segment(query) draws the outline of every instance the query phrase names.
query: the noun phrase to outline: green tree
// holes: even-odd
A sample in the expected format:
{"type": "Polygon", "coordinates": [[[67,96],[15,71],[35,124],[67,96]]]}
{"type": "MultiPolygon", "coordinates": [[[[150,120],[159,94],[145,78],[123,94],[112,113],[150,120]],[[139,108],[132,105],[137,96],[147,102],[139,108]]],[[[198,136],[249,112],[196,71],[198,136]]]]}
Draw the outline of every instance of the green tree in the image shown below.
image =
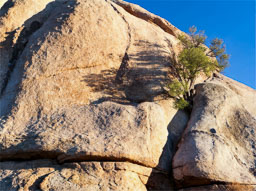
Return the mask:
{"type": "Polygon", "coordinates": [[[215,70],[219,72],[223,70],[227,67],[228,63],[229,55],[225,53],[225,45],[223,44],[223,40],[216,38],[211,41],[209,48],[206,47],[205,42],[207,37],[205,36],[203,31],[199,31],[197,34],[197,28],[194,26],[189,28],[190,35],[180,35],[178,38],[183,47],[183,49],[177,57],[174,53],[172,56],[172,63],[171,67],[172,75],[172,81],[166,85],[166,89],[171,97],[175,98],[175,107],[179,109],[188,109],[192,108],[192,102],[194,94],[193,87],[196,79],[198,75],[202,73],[210,77],[215,70]]]}

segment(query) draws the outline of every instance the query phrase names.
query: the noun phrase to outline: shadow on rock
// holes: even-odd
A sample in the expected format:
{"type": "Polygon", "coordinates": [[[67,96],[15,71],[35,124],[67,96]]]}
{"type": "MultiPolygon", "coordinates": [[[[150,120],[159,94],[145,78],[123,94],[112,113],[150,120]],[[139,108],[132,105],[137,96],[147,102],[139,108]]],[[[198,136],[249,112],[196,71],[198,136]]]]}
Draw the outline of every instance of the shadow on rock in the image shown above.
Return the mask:
{"type": "Polygon", "coordinates": [[[125,98],[124,91],[124,87],[126,87],[122,84],[116,83],[116,75],[118,71],[117,69],[112,68],[107,70],[102,70],[100,74],[91,74],[84,76],[84,80],[83,80],[87,85],[91,87],[93,92],[102,92],[105,96],[91,103],[94,104],[99,104],[106,101],[110,101],[115,102],[121,104],[126,104],[128,105],[133,104],[130,101],[125,98]]]}
{"type": "Polygon", "coordinates": [[[100,103],[104,101],[113,101],[119,103],[127,103],[131,102],[135,103],[139,103],[147,101],[154,101],[154,98],[164,93],[163,86],[168,80],[168,72],[170,64],[168,54],[169,53],[163,49],[165,48],[157,44],[153,44],[147,41],[140,40],[135,42],[134,46],[136,46],[138,50],[143,49],[135,54],[129,54],[125,53],[121,64],[119,69],[114,69],[104,70],[99,74],[92,74],[85,76],[83,81],[89,86],[96,92],[101,92],[107,96],[101,99],[94,102],[95,103],[100,103]]]}
{"type": "MultiPolygon", "coordinates": [[[[5,79],[1,88],[0,103],[0,117],[9,115],[14,105],[16,97],[19,91],[19,87],[25,71],[24,66],[26,61],[29,63],[27,67],[29,67],[32,63],[32,58],[33,52],[37,52],[40,48],[39,44],[45,41],[46,38],[49,33],[57,32],[61,32],[61,28],[64,23],[71,13],[74,12],[75,6],[77,5],[75,1],[55,1],[48,4],[45,9],[30,18],[24,22],[23,27],[24,27],[20,33],[16,43],[12,45],[14,47],[10,51],[10,58],[8,62],[8,69],[5,75],[5,79]],[[55,23],[52,25],[48,25],[46,21],[50,18],[51,19],[50,23],[55,23]],[[29,40],[33,37],[37,39],[29,40]]],[[[10,43],[14,37],[17,29],[9,33],[5,41],[0,44],[0,47],[10,43]]],[[[0,14],[4,14],[5,9],[14,5],[8,1],[3,7],[0,14]]]]}
{"type": "Polygon", "coordinates": [[[163,149],[163,151],[161,157],[160,157],[158,166],[155,168],[159,170],[159,172],[157,173],[153,171],[150,176],[148,180],[147,185],[148,190],[175,190],[175,186],[172,173],[172,159],[175,154],[177,150],[177,146],[187,125],[189,118],[189,114],[181,110],[179,110],[175,115],[170,122],[168,126],[168,136],[167,141],[163,149]],[[167,169],[167,171],[163,171],[162,169],[167,169]]]}

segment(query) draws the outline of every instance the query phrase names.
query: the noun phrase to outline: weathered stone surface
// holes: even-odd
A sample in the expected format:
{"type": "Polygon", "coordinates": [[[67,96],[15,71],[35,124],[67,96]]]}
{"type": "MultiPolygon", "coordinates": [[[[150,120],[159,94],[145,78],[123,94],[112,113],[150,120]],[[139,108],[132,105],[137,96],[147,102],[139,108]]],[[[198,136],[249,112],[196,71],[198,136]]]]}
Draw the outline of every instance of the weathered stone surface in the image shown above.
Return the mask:
{"type": "MultiPolygon", "coordinates": [[[[178,186],[187,189],[216,190],[255,189],[255,124],[256,108],[255,91],[223,76],[216,74],[214,78],[197,86],[197,94],[192,115],[188,125],[189,116],[184,112],[173,109],[173,100],[163,97],[163,88],[171,65],[170,54],[179,52],[181,48],[176,35],[183,33],[162,18],[150,13],[138,6],[119,0],[56,0],[9,0],[1,2],[6,2],[0,12],[0,189],[7,190],[159,190],[172,190],[172,163],[174,177],[178,186]],[[173,162],[172,157],[178,149],[173,162]],[[177,147],[183,133],[183,137],[177,149],[177,147]]],[[[196,79],[198,83],[202,82],[203,78],[196,79]]]]}
{"type": "Polygon", "coordinates": [[[153,23],[160,27],[161,29],[170,34],[176,37],[178,37],[179,34],[186,34],[184,33],[171,24],[166,20],[160,17],[149,12],[141,7],[137,5],[133,4],[120,0],[111,0],[123,8],[129,13],[148,22],[153,23]]]}
{"type": "MultiPolygon", "coordinates": [[[[162,92],[161,85],[165,82],[169,63],[168,51],[176,51],[178,40],[173,36],[166,33],[158,27],[145,21],[131,15],[114,3],[99,0],[97,1],[83,1],[75,3],[77,1],[58,1],[48,4],[46,9],[40,12],[40,18],[46,15],[45,19],[37,20],[41,24],[39,28],[26,38],[26,42],[19,51],[18,57],[13,64],[13,70],[7,81],[6,86],[2,89],[1,104],[2,108],[1,111],[2,115],[8,113],[12,108],[14,101],[19,102],[16,108],[22,108],[18,105],[24,102],[26,107],[21,110],[17,109],[19,113],[26,112],[25,116],[30,116],[38,112],[34,110],[43,104],[43,110],[47,112],[58,107],[76,104],[84,104],[110,99],[117,101],[122,101],[122,98],[129,98],[133,101],[141,102],[147,100],[151,101],[162,92]],[[120,66],[126,51],[129,59],[127,63],[120,66]],[[116,78],[120,79],[122,83],[114,83],[116,78]],[[133,95],[137,90],[139,96],[133,95]],[[98,14],[94,15],[97,9],[98,14]],[[144,27],[146,30],[139,30],[144,27]],[[138,87],[133,86],[137,83],[138,87]],[[120,68],[120,72],[116,71],[120,68]]],[[[30,30],[25,26],[24,31],[30,30]]]]}
{"type": "Polygon", "coordinates": [[[256,185],[256,151],[255,147],[256,141],[256,128],[255,108],[256,91],[231,80],[221,75],[216,75],[213,79],[205,83],[196,86],[197,93],[194,102],[193,110],[188,124],[173,160],[173,171],[175,180],[183,186],[210,184],[212,182],[223,182],[237,184],[256,185]]]}
{"type": "Polygon", "coordinates": [[[91,162],[69,163],[60,165],[55,163],[54,161],[44,160],[35,160],[37,161],[19,162],[5,162],[0,165],[0,190],[7,191],[11,190],[15,191],[22,190],[26,191],[33,190],[40,190],[44,191],[57,190],[83,191],[86,190],[90,191],[105,190],[152,190],[170,190],[172,187],[167,175],[155,170],[130,163],[124,162],[91,162]],[[155,179],[152,179],[153,175],[155,179]]]}
{"type": "Polygon", "coordinates": [[[180,191],[246,191],[254,191],[256,190],[256,186],[254,185],[249,185],[233,184],[223,184],[219,183],[221,184],[215,184],[203,186],[193,187],[181,189],[177,190],[180,191]]]}
{"type": "MultiPolygon", "coordinates": [[[[51,8],[50,14],[45,21],[42,21],[41,27],[30,36],[28,41],[15,63],[15,66],[2,95],[1,104],[2,108],[1,112],[5,112],[10,110],[14,101],[21,103],[27,102],[25,107],[20,107],[27,116],[33,115],[41,103],[44,105],[42,109],[49,111],[55,108],[75,104],[83,104],[87,103],[91,95],[95,100],[97,93],[91,94],[91,87],[86,82],[88,74],[100,74],[102,70],[106,69],[110,70],[112,66],[120,66],[120,58],[124,54],[127,42],[126,25],[123,20],[113,9],[113,8],[104,1],[99,0],[97,1],[83,1],[79,4],[75,1],[56,1],[51,3],[46,6],[51,8]],[[101,10],[98,14],[94,15],[96,10],[101,10]],[[84,10],[87,10],[86,17],[84,10]],[[22,86],[19,90],[17,86],[22,86]],[[19,93],[19,98],[16,97],[19,93]],[[13,95],[13,100],[10,99],[13,95]]],[[[37,14],[48,14],[48,8],[37,14]]]]}
{"type": "MultiPolygon", "coordinates": [[[[8,0],[1,10],[0,18],[1,48],[0,137],[0,166],[4,167],[11,160],[31,160],[50,159],[60,163],[80,161],[104,161],[131,162],[142,168],[157,169],[166,174],[171,173],[171,162],[176,146],[188,120],[188,114],[172,109],[172,99],[162,99],[162,85],[166,82],[170,63],[169,54],[180,50],[176,36],[180,31],[163,19],[147,12],[147,18],[141,17],[146,11],[134,5],[124,3],[133,9],[128,12],[122,4],[117,2],[100,0],[65,0],[57,1],[45,0],[29,1],[19,0],[8,0]]],[[[115,172],[101,176],[102,172],[94,174],[104,182],[113,182],[115,178],[123,179],[116,184],[125,190],[146,190],[145,185],[151,182],[148,187],[166,189],[171,182],[171,178],[164,179],[156,174],[145,177],[129,172],[115,174],[115,172]]],[[[48,190],[80,190],[79,185],[66,180],[54,168],[66,168],[64,164],[57,167],[46,165],[47,168],[39,169],[38,175],[41,189],[48,190]]],[[[38,173],[32,169],[28,171],[26,167],[27,163],[19,163],[20,167],[13,167],[21,170],[23,175],[17,176],[10,172],[9,178],[5,179],[13,183],[3,185],[16,189],[29,189],[39,184],[26,177],[30,177],[38,173]],[[28,182],[28,186],[22,185],[22,182],[28,182]],[[32,174],[25,177],[28,172],[32,174]]],[[[90,190],[102,189],[96,184],[90,190]]],[[[33,163],[34,167],[38,167],[39,163],[33,163]]],[[[91,185],[87,181],[84,185],[91,185]]],[[[6,171],[0,174],[5,176],[6,171]]]]}
{"type": "MultiPolygon", "coordinates": [[[[131,160],[156,168],[168,135],[167,126],[177,111],[161,109],[161,100],[157,103],[146,103],[136,106],[137,102],[152,100],[162,92],[161,84],[165,82],[169,63],[168,56],[168,51],[176,51],[175,48],[170,49],[170,44],[175,47],[178,41],[174,36],[166,33],[159,27],[133,16],[111,1],[95,0],[97,1],[55,1],[48,4],[44,10],[32,17],[29,27],[24,24],[25,43],[14,61],[12,70],[7,80],[0,99],[2,120],[1,121],[2,130],[0,136],[2,141],[0,157],[2,161],[11,158],[31,158],[44,155],[64,161],[70,158],[87,158],[91,156],[95,158],[108,157],[131,160]],[[125,54],[128,60],[124,62],[125,54]],[[122,71],[123,64],[127,64],[122,71]],[[122,139],[125,143],[121,144],[122,139]],[[22,153],[31,153],[26,155],[22,153]]],[[[12,7],[17,13],[22,1],[16,1],[12,7]]],[[[10,17],[11,22],[15,22],[15,18],[10,17]]],[[[21,41],[24,40],[24,36],[20,35],[21,41]]],[[[186,122],[186,115],[182,114],[186,122]]],[[[186,125],[182,121],[181,126],[186,125]]]]}
{"type": "Polygon", "coordinates": [[[213,78],[209,81],[212,81],[217,84],[219,84],[227,88],[232,90],[238,97],[239,101],[248,112],[254,116],[256,116],[256,104],[254,104],[256,101],[256,99],[255,90],[243,84],[224,76],[224,75],[216,73],[215,73],[213,78]]]}
{"type": "Polygon", "coordinates": [[[0,88],[1,93],[4,91],[2,90],[7,83],[6,78],[8,78],[10,74],[10,70],[12,70],[14,63],[20,53],[20,51],[27,42],[30,35],[29,30],[31,31],[32,22],[36,20],[40,21],[47,17],[47,14],[41,15],[43,14],[34,15],[45,9],[47,9],[45,5],[54,0],[39,0],[41,1],[33,0],[17,0],[19,1],[9,0],[10,1],[1,0],[0,3],[0,54],[0,88]]]}
{"type": "MultiPolygon", "coordinates": [[[[154,103],[143,103],[136,106],[127,106],[109,102],[104,102],[95,106],[76,106],[57,110],[50,114],[46,115],[41,114],[39,118],[33,119],[23,128],[18,128],[15,126],[4,129],[1,134],[1,152],[0,154],[1,160],[15,159],[30,159],[44,157],[56,158],[61,162],[76,160],[94,160],[103,158],[117,161],[122,160],[132,161],[136,163],[151,167],[162,166],[170,169],[171,162],[168,164],[159,164],[159,159],[162,153],[167,140],[168,133],[167,128],[169,121],[165,121],[164,117],[159,118],[159,116],[165,116],[164,110],[158,105],[154,103]]],[[[183,118],[185,122],[187,118],[183,118]]],[[[187,115],[179,114],[182,116],[187,115]]]]}

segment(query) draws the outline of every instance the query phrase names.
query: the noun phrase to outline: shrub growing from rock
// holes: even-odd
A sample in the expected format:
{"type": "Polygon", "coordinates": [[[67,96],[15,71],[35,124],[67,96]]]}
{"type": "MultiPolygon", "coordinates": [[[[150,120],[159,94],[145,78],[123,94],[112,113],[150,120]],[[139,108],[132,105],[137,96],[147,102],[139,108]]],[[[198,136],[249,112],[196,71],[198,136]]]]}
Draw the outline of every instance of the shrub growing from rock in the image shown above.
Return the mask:
{"type": "Polygon", "coordinates": [[[194,26],[189,28],[190,34],[188,35],[180,35],[178,38],[184,49],[177,55],[174,54],[171,56],[172,62],[171,68],[172,74],[171,82],[167,84],[165,88],[170,96],[174,98],[175,102],[174,107],[178,109],[185,109],[192,110],[192,102],[194,94],[193,90],[195,81],[199,74],[203,74],[210,77],[214,71],[220,72],[226,68],[228,64],[229,55],[225,53],[225,45],[223,44],[223,40],[216,38],[211,41],[209,48],[206,47],[205,42],[207,38],[202,30],[197,33],[197,28],[194,26]]]}

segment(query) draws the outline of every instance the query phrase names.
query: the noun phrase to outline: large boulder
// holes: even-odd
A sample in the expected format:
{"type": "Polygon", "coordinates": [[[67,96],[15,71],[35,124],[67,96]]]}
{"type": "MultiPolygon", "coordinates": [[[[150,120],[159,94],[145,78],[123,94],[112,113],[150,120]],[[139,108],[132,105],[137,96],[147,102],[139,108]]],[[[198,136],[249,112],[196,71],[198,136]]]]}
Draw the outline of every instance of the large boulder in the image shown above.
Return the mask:
{"type": "Polygon", "coordinates": [[[0,22],[1,43],[0,118],[0,176],[1,188],[16,190],[20,188],[26,190],[33,189],[38,187],[42,190],[78,190],[92,184],[91,190],[121,190],[143,190],[147,188],[158,189],[170,189],[171,183],[171,162],[176,146],[188,120],[188,114],[172,109],[173,99],[164,99],[162,86],[166,83],[170,64],[170,54],[180,50],[179,41],[176,37],[180,31],[165,20],[158,17],[137,6],[121,1],[87,0],[62,1],[32,0],[8,0],[1,9],[0,22]],[[80,181],[71,182],[72,177],[77,177],[81,170],[76,167],[68,172],[70,176],[66,177],[52,169],[63,169],[70,163],[79,162],[90,161],[98,166],[83,170],[99,179],[90,184],[90,176],[81,179],[88,179],[82,187],[80,181]],[[134,169],[123,172],[126,167],[111,168],[109,173],[104,173],[98,165],[100,161],[108,166],[117,163],[122,163],[141,167],[140,172],[136,174],[134,169]],[[59,162],[57,166],[47,162],[40,166],[41,160],[59,162]],[[27,161],[21,163],[8,161],[27,161]],[[127,6],[133,9],[127,12],[127,6]],[[146,19],[139,15],[147,15],[146,19]],[[157,175],[151,173],[157,170],[157,175]]]}
{"type": "Polygon", "coordinates": [[[237,82],[218,74],[203,84],[203,77],[197,79],[196,94],[192,115],[173,109],[173,100],[164,96],[163,86],[167,81],[171,62],[170,55],[181,50],[177,36],[184,33],[168,22],[136,5],[119,0],[2,0],[0,14],[0,190],[79,190],[173,190],[175,185],[181,190],[251,190],[255,189],[255,163],[256,159],[255,146],[255,121],[256,109],[255,91],[237,82]]]}
{"type": "Polygon", "coordinates": [[[122,161],[129,161],[149,167],[155,167],[159,165],[159,159],[162,155],[163,149],[166,143],[168,134],[167,128],[168,124],[164,119],[165,114],[163,110],[159,105],[152,103],[143,103],[136,106],[123,105],[109,102],[105,102],[94,106],[75,106],[67,108],[62,108],[47,114],[40,114],[36,121],[32,120],[23,129],[16,126],[10,128],[5,128],[1,135],[2,145],[0,156],[1,160],[22,159],[55,158],[62,163],[68,161],[99,160],[122,161]]]}
{"type": "Polygon", "coordinates": [[[256,92],[252,89],[219,74],[215,74],[215,77],[205,83],[196,85],[196,95],[194,102],[193,110],[187,127],[183,134],[182,139],[173,160],[173,171],[174,177],[178,186],[185,187],[201,185],[207,185],[216,183],[221,184],[233,185],[235,191],[235,187],[240,188],[244,185],[255,189],[256,179],[256,135],[255,137],[256,129],[256,92]]]}

